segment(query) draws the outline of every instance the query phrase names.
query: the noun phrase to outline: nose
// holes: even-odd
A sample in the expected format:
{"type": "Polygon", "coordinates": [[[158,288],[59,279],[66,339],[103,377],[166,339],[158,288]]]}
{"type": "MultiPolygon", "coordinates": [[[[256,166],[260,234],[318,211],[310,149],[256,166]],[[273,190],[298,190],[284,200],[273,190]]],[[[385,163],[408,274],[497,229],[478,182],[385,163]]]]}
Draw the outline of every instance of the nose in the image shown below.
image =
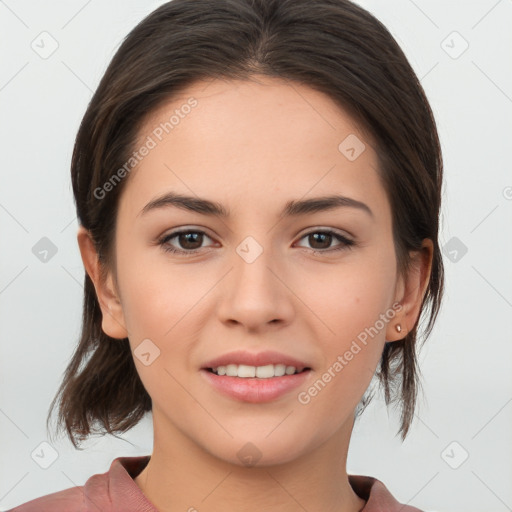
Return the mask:
{"type": "MultiPolygon", "coordinates": [[[[290,288],[289,277],[280,264],[275,259],[270,250],[264,250],[254,258],[255,254],[251,257],[247,257],[242,243],[232,258],[232,269],[223,281],[219,302],[218,311],[219,318],[223,323],[242,326],[249,331],[260,331],[273,326],[281,326],[288,325],[292,320],[294,312],[293,303],[293,293],[290,288]]],[[[249,244],[247,254],[256,249],[249,244]]]]}

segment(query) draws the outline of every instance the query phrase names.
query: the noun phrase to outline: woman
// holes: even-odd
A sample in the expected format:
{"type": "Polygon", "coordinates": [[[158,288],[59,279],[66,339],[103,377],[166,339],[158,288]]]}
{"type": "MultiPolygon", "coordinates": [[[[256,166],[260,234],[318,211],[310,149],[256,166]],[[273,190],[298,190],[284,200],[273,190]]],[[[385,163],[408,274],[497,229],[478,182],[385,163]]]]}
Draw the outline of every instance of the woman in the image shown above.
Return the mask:
{"type": "Polygon", "coordinates": [[[418,384],[416,357],[420,314],[428,308],[427,337],[439,310],[443,287],[443,269],[438,239],[443,165],[435,123],[424,92],[400,48],[383,25],[363,9],[346,0],[173,0],[154,11],[128,35],[110,64],[86,111],[76,139],[71,172],[79,222],[78,243],[86,272],[82,336],[51,409],[59,403],[59,420],[75,446],[96,430],[113,434],[127,431],[151,410],[155,444],[151,456],[115,458],[108,472],[91,476],[84,485],[41,497],[13,509],[17,512],[99,510],[139,511],[218,510],[330,510],[339,512],[416,511],[393,497],[383,482],[366,475],[347,475],[346,460],[354,421],[370,400],[366,393],[375,375],[383,386],[387,405],[396,401],[402,410],[400,432],[404,440],[413,418],[418,384]]]}

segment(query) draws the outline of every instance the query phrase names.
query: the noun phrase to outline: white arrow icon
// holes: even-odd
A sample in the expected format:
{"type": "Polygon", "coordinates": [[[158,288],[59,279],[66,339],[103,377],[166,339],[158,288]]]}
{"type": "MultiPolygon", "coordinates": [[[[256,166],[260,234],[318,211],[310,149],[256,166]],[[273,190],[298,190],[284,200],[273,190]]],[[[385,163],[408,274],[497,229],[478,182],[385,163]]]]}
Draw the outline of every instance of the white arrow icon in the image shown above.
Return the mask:
{"type": "Polygon", "coordinates": [[[458,251],[454,249],[450,251],[449,250],[449,255],[453,256],[454,261],[456,258],[457,260],[458,255],[458,251]]]}

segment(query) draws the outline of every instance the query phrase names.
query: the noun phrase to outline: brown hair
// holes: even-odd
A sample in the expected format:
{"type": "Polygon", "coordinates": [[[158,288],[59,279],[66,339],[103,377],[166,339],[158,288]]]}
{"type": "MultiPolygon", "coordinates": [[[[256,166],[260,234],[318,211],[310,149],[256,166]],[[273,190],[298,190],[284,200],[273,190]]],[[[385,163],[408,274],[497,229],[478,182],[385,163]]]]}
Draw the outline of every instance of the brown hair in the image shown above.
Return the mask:
{"type": "MultiPolygon", "coordinates": [[[[434,247],[431,275],[415,327],[400,341],[386,342],[376,374],[384,388],[386,404],[397,403],[401,406],[401,426],[399,431],[405,439],[413,418],[419,384],[416,350],[419,323],[423,313],[429,316],[423,339],[429,336],[437,316],[443,291],[444,272],[438,239],[442,178],[442,157],[434,118],[422,87],[401,49],[386,28],[367,11],[347,0],[174,0],[162,5],[140,22],[127,36],[114,56],[89,104],[76,137],[71,166],[71,175],[78,220],[91,234],[104,271],[115,268],[114,240],[117,207],[126,179],[122,180],[102,198],[96,193],[129,158],[134,149],[140,127],[147,115],[197,80],[221,78],[247,80],[258,74],[305,84],[325,94],[349,113],[372,136],[379,159],[379,172],[392,208],[393,235],[399,272],[405,273],[410,263],[408,251],[420,249],[423,238],[432,239],[434,247]]],[[[64,426],[74,446],[92,434],[97,423],[100,432],[124,432],[136,425],[151,408],[152,402],[137,373],[128,341],[110,338],[101,329],[102,315],[92,281],[86,273],[84,285],[83,324],[79,343],[66,369],[62,383],[48,410],[47,427],[54,405],[59,401],[58,427],[64,426]]]]}

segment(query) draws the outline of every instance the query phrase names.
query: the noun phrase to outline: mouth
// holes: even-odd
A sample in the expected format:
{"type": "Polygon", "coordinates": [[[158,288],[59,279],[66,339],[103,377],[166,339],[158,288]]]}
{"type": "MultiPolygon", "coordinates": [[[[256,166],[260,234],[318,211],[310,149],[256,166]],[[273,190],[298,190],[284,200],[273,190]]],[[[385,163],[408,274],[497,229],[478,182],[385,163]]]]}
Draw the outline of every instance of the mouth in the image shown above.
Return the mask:
{"type": "Polygon", "coordinates": [[[292,394],[299,386],[305,388],[311,379],[312,371],[310,367],[297,367],[278,364],[274,365],[254,366],[229,364],[225,366],[202,368],[200,373],[210,387],[221,395],[236,401],[253,404],[271,402],[281,399],[291,399],[291,396],[295,397],[296,393],[292,394]]]}
{"type": "Polygon", "coordinates": [[[279,364],[271,364],[260,366],[255,366],[240,364],[227,364],[209,368],[205,368],[205,370],[216,375],[220,376],[235,377],[245,379],[249,379],[253,378],[258,379],[269,379],[278,377],[282,377],[294,375],[309,371],[312,368],[306,367],[296,367],[291,365],[279,364]]]}
{"type": "Polygon", "coordinates": [[[309,382],[314,368],[308,365],[306,359],[302,360],[290,355],[272,350],[265,350],[258,352],[252,352],[245,350],[238,350],[220,356],[205,362],[200,370],[201,376],[212,389],[224,396],[242,402],[258,403],[274,401],[280,398],[286,399],[294,389],[309,382]]]}

